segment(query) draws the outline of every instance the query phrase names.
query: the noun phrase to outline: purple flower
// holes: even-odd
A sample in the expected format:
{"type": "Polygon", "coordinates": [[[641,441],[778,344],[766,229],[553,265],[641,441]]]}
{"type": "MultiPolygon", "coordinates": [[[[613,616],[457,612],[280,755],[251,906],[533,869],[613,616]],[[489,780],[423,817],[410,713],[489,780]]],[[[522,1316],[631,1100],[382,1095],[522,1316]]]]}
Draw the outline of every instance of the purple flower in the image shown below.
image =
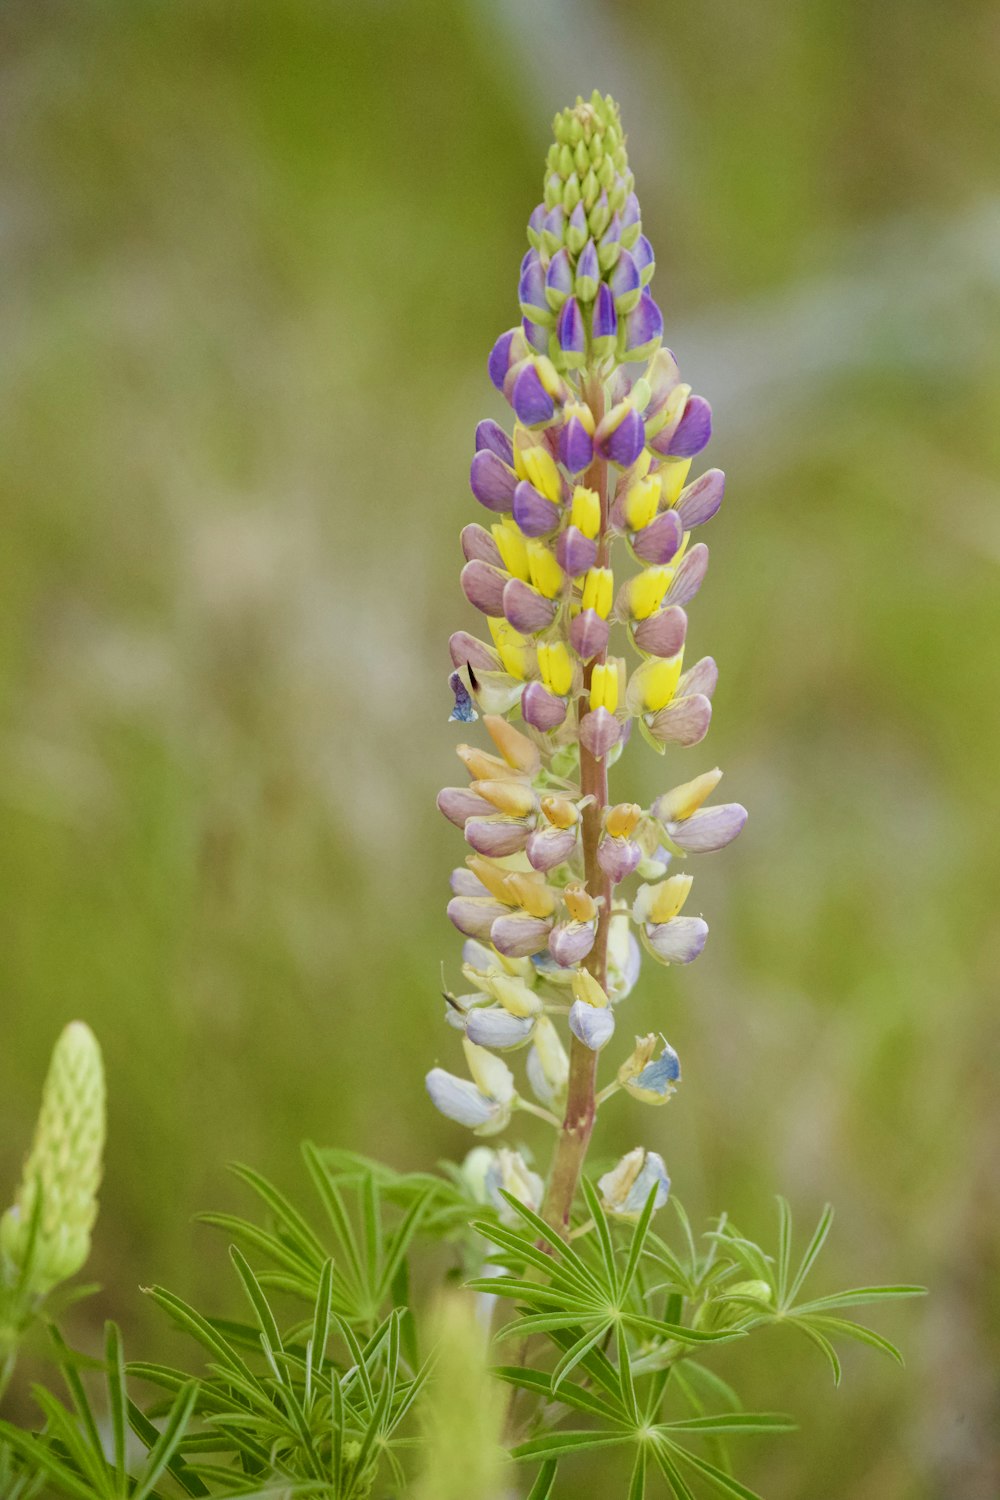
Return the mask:
{"type": "Polygon", "coordinates": [[[567,713],[567,707],[564,701],[551,693],[539,682],[531,682],[525,688],[521,697],[521,709],[524,720],[535,729],[546,732],[559,727],[565,720],[567,713]]]}
{"type": "Polygon", "coordinates": [[[477,425],[475,436],[475,448],[477,452],[484,449],[488,449],[495,453],[506,465],[513,466],[513,450],[511,438],[493,419],[485,419],[477,425]]]}
{"type": "Polygon", "coordinates": [[[596,295],[601,276],[597,250],[591,237],[579,255],[576,268],[575,293],[584,302],[591,302],[596,295]]]}
{"type": "Polygon", "coordinates": [[[641,294],[641,283],[639,271],[629,250],[622,250],[615,266],[609,278],[609,284],[615,299],[615,304],[619,313],[627,314],[638,304],[641,294]]]}
{"type": "Polygon", "coordinates": [[[572,474],[577,474],[589,467],[593,457],[593,439],[579,418],[573,415],[560,431],[559,456],[561,461],[572,474]]]}
{"type": "Polygon", "coordinates": [[[683,536],[682,522],[674,509],[663,512],[633,536],[633,549],[638,557],[649,564],[666,564],[673,558],[680,546],[683,536]]]}
{"type": "Polygon", "coordinates": [[[579,304],[574,297],[570,297],[564,304],[558,316],[556,331],[556,337],[566,364],[570,368],[582,365],[585,359],[586,349],[586,335],[584,323],[579,304]]]}
{"type": "Polygon", "coordinates": [[[464,824],[464,833],[467,841],[476,852],[490,858],[501,858],[524,850],[530,830],[525,823],[495,815],[488,818],[472,818],[464,824]]]}
{"type": "Polygon", "coordinates": [[[648,726],[653,737],[662,743],[672,743],[689,746],[700,742],[707,734],[711,718],[712,709],[710,699],[700,694],[676,698],[671,703],[651,716],[648,726]]]}
{"type": "Polygon", "coordinates": [[[737,837],[745,825],[748,815],[747,810],[740,804],[732,803],[698,809],[684,820],[665,824],[666,830],[673,843],[687,852],[713,852],[726,846],[737,837]]]}
{"type": "Polygon", "coordinates": [[[687,964],[695,960],[703,951],[708,934],[708,926],[701,918],[677,916],[665,923],[647,926],[645,930],[648,944],[660,960],[669,963],[687,964]]]}
{"type": "Polygon", "coordinates": [[[463,528],[460,539],[464,557],[468,562],[476,559],[486,562],[493,566],[503,568],[503,563],[499,550],[492,535],[481,526],[475,523],[470,523],[463,528]]]}
{"type": "Polygon", "coordinates": [[[605,835],[600,841],[597,851],[597,858],[602,870],[614,884],[620,883],[635,871],[642,858],[642,851],[638,843],[628,838],[605,835]]]}
{"type": "Polygon", "coordinates": [[[537,322],[539,314],[548,316],[548,305],[545,293],[546,283],[545,273],[538,253],[531,249],[524,258],[518,289],[518,297],[523,315],[537,322]]]}
{"type": "Polygon", "coordinates": [[[526,914],[514,914],[507,913],[495,919],[490,930],[491,941],[498,951],[508,958],[529,957],[545,949],[552,923],[548,920],[532,917],[526,914]]]}
{"type": "Polygon", "coordinates": [[[581,962],[590,952],[596,939],[596,923],[570,920],[556,925],[548,935],[548,950],[556,964],[564,968],[571,967],[581,962]]]}
{"type": "Polygon", "coordinates": [[[439,792],[436,805],[446,818],[462,830],[468,818],[488,816],[495,811],[490,803],[473,792],[468,788],[446,787],[439,792]]]}
{"type": "Polygon", "coordinates": [[[551,420],[555,409],[554,400],[543,385],[533,362],[527,362],[514,379],[510,395],[511,403],[519,420],[529,427],[540,426],[551,420]]]}
{"type": "Polygon", "coordinates": [[[647,289],[643,290],[635,305],[628,313],[625,321],[624,350],[627,357],[632,360],[644,359],[650,354],[658,341],[662,338],[664,325],[661,310],[647,289]]]}
{"type": "Polygon", "coordinates": [[[570,577],[579,577],[595,565],[597,556],[597,545],[595,541],[587,537],[576,527],[571,525],[561,532],[556,543],[555,555],[560,566],[570,577]]]}
{"type": "Polygon", "coordinates": [[[461,586],[469,602],[483,613],[495,618],[504,616],[504,590],[510,578],[506,573],[476,558],[466,564],[460,575],[461,586]]]}
{"type": "Polygon", "coordinates": [[[560,512],[557,506],[541,494],[527,481],[521,481],[516,487],[513,500],[513,516],[519,528],[526,536],[534,538],[543,536],[553,531],[559,524],[560,512]]]}
{"type": "Polygon", "coordinates": [[[645,440],[643,419],[636,410],[623,401],[608,413],[599,425],[595,434],[595,445],[605,458],[623,468],[629,468],[641,453],[645,440]]]}
{"type": "Polygon", "coordinates": [[[601,358],[608,353],[617,337],[618,327],[618,317],[612,292],[608,284],[602,281],[598,288],[592,315],[592,336],[595,346],[595,350],[601,358]]]}
{"type": "Polygon", "coordinates": [[[545,283],[549,304],[557,310],[573,292],[574,282],[574,273],[568,250],[564,246],[552,257],[546,274],[545,283]]]}
{"type": "Polygon", "coordinates": [[[569,633],[573,648],[583,661],[589,661],[606,649],[610,633],[608,621],[591,609],[581,611],[571,622],[569,633]]]}
{"type": "Polygon", "coordinates": [[[705,448],[710,440],[712,428],[712,413],[710,404],[701,396],[693,395],[689,398],[680,421],[670,437],[667,447],[658,450],[676,458],[687,458],[695,456],[705,448]]]}
{"type": "Polygon", "coordinates": [[[725,485],[724,472],[718,469],[710,469],[683,490],[675,508],[686,531],[710,520],[718,511],[722,503],[725,485]]]}
{"type": "Polygon", "coordinates": [[[470,484],[474,495],[484,507],[495,512],[505,512],[511,509],[517,481],[516,473],[489,447],[479,450],[474,456],[470,471],[470,484]]]}
{"type": "Polygon", "coordinates": [[[577,843],[577,834],[575,829],[562,829],[551,826],[546,826],[533,831],[529,837],[525,850],[529,862],[533,868],[541,872],[545,872],[568,860],[575,851],[577,843]]]}
{"type": "Polygon", "coordinates": [[[579,733],[581,742],[596,759],[602,759],[618,742],[622,735],[621,726],[616,718],[605,708],[601,707],[585,714],[580,723],[579,733]]]}
{"type": "Polygon", "coordinates": [[[699,543],[688,550],[679,565],[665,597],[665,603],[669,605],[685,605],[697,594],[706,575],[709,558],[709,551],[705,543],[699,543]]]}
{"type": "Polygon", "coordinates": [[[675,606],[663,610],[639,622],[634,631],[635,644],[645,653],[665,658],[674,657],[684,644],[688,622],[685,610],[675,606]]]}
{"type": "Polygon", "coordinates": [[[556,603],[520,579],[513,578],[507,581],[502,593],[501,612],[515,629],[524,634],[530,634],[545,628],[553,621],[556,611],[556,603]]]}

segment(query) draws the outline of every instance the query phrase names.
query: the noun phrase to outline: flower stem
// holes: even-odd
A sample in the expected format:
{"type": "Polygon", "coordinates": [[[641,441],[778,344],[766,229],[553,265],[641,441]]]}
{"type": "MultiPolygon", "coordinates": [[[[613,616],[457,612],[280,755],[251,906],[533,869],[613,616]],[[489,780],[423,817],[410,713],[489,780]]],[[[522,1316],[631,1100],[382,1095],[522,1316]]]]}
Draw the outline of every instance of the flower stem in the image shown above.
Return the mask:
{"type": "MultiPolygon", "coordinates": [[[[543,1212],[547,1222],[563,1233],[567,1231],[596,1116],[595,1096],[598,1055],[574,1036],[571,1040],[570,1063],[566,1110],[554,1154],[543,1212]]],[[[595,942],[585,966],[606,990],[607,986],[607,954],[611,891],[610,880],[601,869],[596,856],[608,800],[607,758],[598,759],[581,743],[580,748],[580,796],[591,799],[582,812],[582,839],[586,887],[592,897],[600,902],[595,942]]],[[[597,566],[607,566],[609,546],[609,507],[607,462],[596,455],[582,482],[599,495],[601,511],[597,566]]],[[[604,415],[604,383],[592,373],[582,382],[584,398],[598,423],[604,415]]],[[[587,711],[593,665],[606,659],[606,651],[586,666],[580,708],[581,717],[587,711]]]]}

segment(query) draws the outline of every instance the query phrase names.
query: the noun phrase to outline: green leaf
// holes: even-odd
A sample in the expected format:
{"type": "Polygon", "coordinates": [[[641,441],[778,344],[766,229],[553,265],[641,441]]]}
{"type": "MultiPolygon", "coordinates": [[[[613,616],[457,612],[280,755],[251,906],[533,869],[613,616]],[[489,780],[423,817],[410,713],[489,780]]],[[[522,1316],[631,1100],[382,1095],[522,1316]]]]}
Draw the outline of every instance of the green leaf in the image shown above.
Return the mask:
{"type": "Polygon", "coordinates": [[[834,1213],[832,1205],[826,1204],[816,1228],[788,1294],[790,1300],[794,1300],[827,1239],[832,1224],[834,1213]]]}
{"type": "Polygon", "coordinates": [[[600,1343],[612,1325],[610,1322],[604,1322],[595,1328],[581,1335],[560,1358],[552,1372],[551,1383],[552,1394],[557,1395],[562,1382],[577,1366],[590,1350],[600,1343]]]}
{"type": "Polygon", "coordinates": [[[681,1461],[687,1464],[713,1483],[716,1488],[724,1494],[737,1497],[741,1500],[762,1500],[761,1496],[736,1480],[714,1465],[687,1449],[676,1446],[672,1450],[681,1461]]]}
{"type": "Polygon", "coordinates": [[[548,1224],[519,1200],[504,1190],[501,1190],[501,1195],[509,1205],[528,1226],[533,1230],[535,1237],[544,1241],[560,1256],[565,1266],[573,1268],[579,1278],[593,1290],[599,1293],[603,1290],[599,1281],[575,1249],[548,1224]]]}
{"type": "Polygon", "coordinates": [[[905,1366],[905,1360],[900,1350],[889,1340],[865,1326],[849,1320],[811,1315],[806,1319],[795,1318],[800,1324],[807,1321],[810,1327],[825,1334],[834,1334],[861,1342],[886,1354],[901,1366],[905,1366]]]}
{"type": "Polygon", "coordinates": [[[549,1500],[554,1486],[558,1466],[556,1460],[547,1460],[541,1466],[526,1500],[549,1500]]]}
{"type": "Polygon", "coordinates": [[[261,1333],[272,1351],[277,1352],[283,1348],[281,1337],[275,1317],[252,1269],[240,1250],[235,1246],[230,1246],[230,1256],[248,1299],[257,1318],[261,1333]]]}
{"type": "Polygon", "coordinates": [[[640,1444],[637,1452],[636,1459],[629,1486],[627,1500],[644,1500],[646,1489],[647,1450],[645,1444],[640,1444]]]}
{"type": "MultiPolygon", "coordinates": [[[[173,1478],[186,1494],[192,1497],[203,1497],[209,1494],[208,1489],[183,1461],[178,1454],[172,1454],[167,1463],[167,1467],[173,1478]]],[[[159,1432],[135,1403],[130,1400],[127,1405],[129,1425],[149,1451],[155,1446],[160,1436],[159,1432]]],[[[218,1447],[218,1438],[211,1436],[212,1446],[218,1447]]],[[[209,1441],[202,1437],[199,1441],[209,1441]]]]}
{"type": "Polygon", "coordinates": [[[61,1487],[63,1493],[77,1500],[95,1500],[95,1494],[102,1493],[76,1474],[41,1441],[32,1435],[25,1433],[5,1422],[0,1422],[0,1433],[14,1451],[35,1471],[41,1471],[51,1481],[61,1487]]]}
{"type": "Polygon", "coordinates": [[[378,1297],[381,1304],[390,1293],[393,1282],[403,1264],[413,1238],[420,1226],[433,1195],[429,1190],[415,1198],[400,1223],[389,1238],[378,1286],[378,1297]]]}
{"type": "Polygon", "coordinates": [[[708,1344],[732,1341],[747,1336],[743,1330],[733,1328],[720,1330],[698,1330],[678,1324],[664,1322],[653,1318],[626,1312],[622,1314],[622,1320],[631,1328],[655,1336],[672,1339],[678,1342],[696,1345],[708,1344]]]}
{"type": "Polygon", "coordinates": [[[179,1394],[166,1423],[153,1447],[149,1452],[142,1477],[132,1493],[131,1500],[148,1500],[155,1484],[170,1462],[175,1453],[192,1414],[198,1392],[198,1381],[191,1381],[179,1394]]]}
{"type": "Polygon", "coordinates": [[[114,1323],[109,1321],[105,1326],[105,1355],[107,1367],[107,1384],[113,1460],[116,1479],[119,1487],[123,1487],[126,1473],[126,1455],[127,1401],[124,1360],[120,1331],[114,1323]]]}
{"type": "MultiPolygon", "coordinates": [[[[621,1398],[620,1383],[617,1370],[602,1350],[594,1347],[581,1362],[581,1369],[585,1370],[592,1380],[610,1397],[616,1406],[620,1404],[621,1398]]],[[[549,1331],[548,1335],[551,1342],[564,1351],[571,1347],[579,1336],[579,1329],[575,1327],[571,1329],[549,1331]]],[[[623,1410],[622,1417],[626,1416],[623,1410]]]]}
{"type": "Polygon", "coordinates": [[[666,1446],[661,1443],[656,1443],[653,1448],[653,1457],[668,1483],[676,1500],[696,1500],[695,1496],[674,1464],[666,1446]]]}
{"type": "Polygon", "coordinates": [[[622,1300],[628,1294],[638,1269],[646,1242],[655,1209],[658,1185],[655,1183],[648,1196],[645,1206],[634,1231],[621,1284],[621,1294],[622,1300]]]}
{"type": "Polygon", "coordinates": [[[350,1266],[350,1270],[359,1291],[364,1287],[364,1277],[360,1253],[353,1227],[337,1184],[325,1167],[315,1145],[307,1142],[302,1147],[304,1159],[331,1225],[350,1266]]]}
{"type": "Polygon", "coordinates": [[[159,1286],[145,1289],[147,1294],[185,1330],[226,1368],[241,1375],[256,1386],[256,1379],[246,1364],[223,1338],[217,1334],[209,1322],[192,1307],[174,1294],[159,1286]]]}
{"type": "Polygon", "coordinates": [[[679,1419],[659,1426],[658,1431],[665,1432],[737,1433],[788,1432],[797,1430],[797,1425],[790,1417],[776,1413],[749,1413],[741,1411],[679,1419]]]}
{"type": "Polygon", "coordinates": [[[614,1424],[620,1424],[627,1421],[627,1413],[619,1404],[612,1405],[588,1388],[567,1380],[562,1381],[557,1392],[552,1391],[551,1377],[548,1373],[521,1366],[502,1366],[493,1369],[494,1376],[508,1384],[527,1391],[538,1397],[542,1401],[558,1401],[573,1408],[604,1419],[614,1424]]]}
{"type": "Polygon", "coordinates": [[[624,1328],[619,1324],[615,1331],[618,1362],[618,1371],[622,1402],[634,1423],[638,1426],[639,1416],[630,1361],[630,1353],[624,1328]]]}
{"type": "Polygon", "coordinates": [[[249,1167],[237,1163],[230,1166],[231,1172],[252,1189],[271,1211],[277,1221],[293,1243],[299,1247],[303,1257],[318,1271],[326,1258],[326,1251],[313,1230],[283,1194],[278,1191],[269,1181],[249,1167]]]}
{"type": "Polygon", "coordinates": [[[329,1333],[331,1314],[331,1297],[333,1266],[333,1259],[328,1259],[322,1268],[317,1291],[311,1336],[307,1347],[305,1389],[307,1401],[311,1400],[314,1370],[322,1370],[329,1333]]]}
{"type": "Polygon", "coordinates": [[[572,1267],[561,1264],[554,1257],[538,1247],[533,1240],[529,1240],[505,1226],[475,1219],[469,1226],[507,1253],[507,1264],[512,1255],[541,1271],[549,1278],[552,1284],[563,1288],[568,1292],[583,1293],[589,1297],[594,1293],[593,1281],[587,1281],[575,1274],[572,1267]]]}
{"type": "Polygon", "coordinates": [[[777,1200],[779,1215],[779,1247],[777,1273],[777,1284],[778,1302],[780,1306],[785,1306],[789,1280],[792,1237],[792,1219],[790,1207],[786,1199],[779,1195],[777,1200]]]}
{"type": "Polygon", "coordinates": [[[548,1432],[519,1445],[512,1450],[512,1456],[518,1460],[559,1457],[570,1453],[618,1447],[633,1441],[631,1433],[611,1434],[587,1430],[548,1432]]]}
{"type": "Polygon", "coordinates": [[[834,1347],[826,1337],[810,1324],[806,1319],[788,1318],[785,1322],[798,1329],[821,1350],[830,1365],[835,1385],[839,1387],[842,1376],[842,1370],[840,1360],[834,1347]]]}
{"type": "Polygon", "coordinates": [[[304,1271],[310,1271],[314,1269],[312,1260],[303,1256],[299,1249],[281,1240],[276,1236],[236,1215],[212,1212],[198,1215],[197,1221],[219,1229],[259,1251],[301,1278],[304,1271]]]}
{"type": "Polygon", "coordinates": [[[812,1300],[807,1303],[800,1303],[794,1309],[796,1316],[814,1312],[824,1312],[835,1308],[868,1305],[886,1301],[899,1300],[927,1295],[927,1288],[920,1286],[900,1285],[898,1286],[874,1286],[851,1289],[812,1300]]]}
{"type": "Polygon", "coordinates": [[[608,1221],[598,1194],[589,1178],[583,1177],[582,1187],[588,1210],[593,1220],[599,1243],[606,1277],[606,1288],[613,1300],[618,1301],[619,1290],[615,1250],[608,1221]]]}

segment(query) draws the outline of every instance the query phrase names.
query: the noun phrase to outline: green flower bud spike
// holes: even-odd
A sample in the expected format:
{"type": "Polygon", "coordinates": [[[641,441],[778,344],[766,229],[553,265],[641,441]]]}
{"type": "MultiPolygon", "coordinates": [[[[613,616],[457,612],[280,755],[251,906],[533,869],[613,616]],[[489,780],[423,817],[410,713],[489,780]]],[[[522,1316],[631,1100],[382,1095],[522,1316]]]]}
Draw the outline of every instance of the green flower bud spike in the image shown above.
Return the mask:
{"type": "Polygon", "coordinates": [[[0,1221],[0,1261],[6,1282],[20,1278],[28,1295],[43,1295],[57,1284],[77,1273],[86,1262],[90,1247],[90,1235],[97,1213],[105,1133],[105,1082],[100,1048],[91,1030],[82,1022],[70,1023],[56,1042],[45,1084],[34,1139],[15,1202],[0,1221]]]}

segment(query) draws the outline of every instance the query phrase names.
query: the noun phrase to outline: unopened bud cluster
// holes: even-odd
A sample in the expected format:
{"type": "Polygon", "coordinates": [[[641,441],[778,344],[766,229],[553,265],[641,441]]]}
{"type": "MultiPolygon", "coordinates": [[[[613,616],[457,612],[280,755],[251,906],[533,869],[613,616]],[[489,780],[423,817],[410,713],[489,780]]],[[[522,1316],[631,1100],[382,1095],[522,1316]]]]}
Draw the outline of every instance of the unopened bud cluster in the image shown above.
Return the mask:
{"type": "MultiPolygon", "coordinates": [[[[709,929],[692,911],[686,855],[724,847],[740,832],[747,815],[739,804],[709,805],[722,773],[714,769],[667,791],[648,807],[625,802],[599,807],[598,882],[585,869],[582,828],[592,798],[583,793],[581,756],[613,766],[634,729],[656,749],[697,744],[707,733],[718,669],[710,656],[686,663],[687,607],[707,575],[708,548],[690,538],[721,506],[725,476],[715,468],[691,479],[691,464],[711,437],[711,407],[682,381],[673,353],[660,346],[664,322],[650,289],[655,257],[643,230],[617,107],[597,94],[558,115],[540,203],[531,216],[518,293],[522,322],[497,340],[488,373],[513,410],[512,430],[489,418],[478,425],[470,488],[492,519],[463,530],[463,593],[485,619],[486,636],[459,630],[450,640],[455,719],[469,724],[481,716],[492,744],[457,747],[469,784],[444,788],[438,807],[464,834],[469,853],[452,877],[451,920],[465,937],[463,993],[448,997],[448,1021],[463,1032],[468,1079],[434,1068],[427,1080],[432,1099],[444,1113],[484,1135],[502,1133],[522,1096],[504,1056],[525,1049],[527,1086],[540,1106],[561,1114],[569,1067],[560,1025],[595,1052],[611,1041],[617,1008],[637,981],[641,948],[661,963],[688,963],[701,953],[709,929]],[[607,927],[607,966],[588,964],[602,921],[607,927]]],[[[654,1035],[641,1040],[617,1074],[617,1085],[652,1103],[666,1100],[681,1075],[675,1052],[654,1035]]],[[[628,1156],[606,1200],[632,1203],[634,1182],[656,1182],[663,1162],[628,1156]]]]}
{"type": "Polygon", "coordinates": [[[14,1205],[0,1218],[0,1260],[16,1274],[26,1270],[31,1293],[42,1294],[81,1269],[89,1254],[90,1234],[97,1212],[105,1133],[105,1084],[100,1049],[90,1029],[79,1021],[67,1026],[56,1042],[44,1088],[35,1134],[14,1205]]]}

